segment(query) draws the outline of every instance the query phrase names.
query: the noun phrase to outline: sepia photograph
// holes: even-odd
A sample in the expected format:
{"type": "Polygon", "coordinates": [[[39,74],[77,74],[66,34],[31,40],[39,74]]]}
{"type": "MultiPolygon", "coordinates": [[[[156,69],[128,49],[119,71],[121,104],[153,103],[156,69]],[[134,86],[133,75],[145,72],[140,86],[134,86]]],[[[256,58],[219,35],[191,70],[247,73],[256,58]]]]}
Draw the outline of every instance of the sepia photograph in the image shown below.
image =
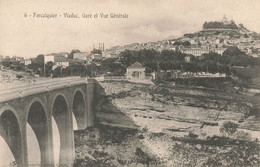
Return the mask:
{"type": "Polygon", "coordinates": [[[256,167],[260,166],[260,0],[85,0],[0,0],[0,167],[256,167]]]}

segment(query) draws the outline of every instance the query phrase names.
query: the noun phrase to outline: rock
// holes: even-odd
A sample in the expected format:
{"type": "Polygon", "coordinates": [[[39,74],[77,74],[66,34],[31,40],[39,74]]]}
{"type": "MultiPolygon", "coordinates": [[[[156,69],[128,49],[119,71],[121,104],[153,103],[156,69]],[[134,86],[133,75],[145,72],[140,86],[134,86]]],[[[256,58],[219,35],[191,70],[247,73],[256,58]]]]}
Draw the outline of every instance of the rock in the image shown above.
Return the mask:
{"type": "Polygon", "coordinates": [[[194,146],[198,149],[201,149],[202,146],[200,144],[196,144],[196,146],[194,146]]]}

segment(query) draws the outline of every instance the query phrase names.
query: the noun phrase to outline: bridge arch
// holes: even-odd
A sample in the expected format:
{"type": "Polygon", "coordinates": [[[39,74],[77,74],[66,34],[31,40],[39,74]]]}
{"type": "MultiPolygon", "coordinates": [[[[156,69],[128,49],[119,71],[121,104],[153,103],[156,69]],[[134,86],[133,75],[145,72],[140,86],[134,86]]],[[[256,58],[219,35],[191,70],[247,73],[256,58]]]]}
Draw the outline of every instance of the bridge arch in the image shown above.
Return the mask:
{"type": "MultiPolygon", "coordinates": [[[[86,122],[85,124],[86,107],[87,107],[86,103],[85,94],[81,89],[77,88],[74,92],[73,97],[73,113],[75,117],[78,129],[84,129],[85,129],[85,126],[86,122]]],[[[73,130],[77,130],[77,129],[73,129],[73,130]]]]}
{"type": "MultiPolygon", "coordinates": [[[[14,162],[15,165],[16,163],[18,167],[21,166],[23,166],[24,163],[23,158],[22,143],[21,128],[18,117],[16,114],[15,110],[12,107],[8,106],[4,106],[0,111],[0,135],[4,140],[6,142],[12,153],[16,162],[14,162]]],[[[3,161],[4,162],[7,160],[3,161]]]]}
{"type": "MultiPolygon", "coordinates": [[[[48,117],[45,106],[41,99],[37,97],[34,97],[30,102],[28,106],[27,111],[26,121],[30,126],[34,133],[37,139],[37,141],[39,145],[40,158],[40,162],[41,166],[47,165],[50,163],[48,158],[48,154],[50,154],[49,145],[49,139],[51,134],[48,127],[49,122],[48,121],[48,117]]],[[[33,136],[32,134],[28,134],[31,131],[28,131],[29,128],[27,127],[27,139],[33,136]]],[[[34,158],[29,153],[28,158],[29,160],[34,158]]],[[[35,144],[32,155],[34,152],[36,155],[36,146],[35,144]]],[[[27,148],[33,143],[31,143],[27,141],[27,148]]],[[[31,151],[28,148],[28,152],[31,151]]],[[[37,158],[36,156],[34,159],[37,158]]]]}
{"type": "Polygon", "coordinates": [[[65,95],[63,94],[57,94],[54,98],[52,105],[52,115],[56,123],[58,128],[59,138],[60,139],[59,142],[59,162],[57,162],[61,165],[67,165],[70,161],[71,155],[74,150],[70,144],[73,137],[71,119],[71,114],[69,109],[68,102],[65,95]]]}

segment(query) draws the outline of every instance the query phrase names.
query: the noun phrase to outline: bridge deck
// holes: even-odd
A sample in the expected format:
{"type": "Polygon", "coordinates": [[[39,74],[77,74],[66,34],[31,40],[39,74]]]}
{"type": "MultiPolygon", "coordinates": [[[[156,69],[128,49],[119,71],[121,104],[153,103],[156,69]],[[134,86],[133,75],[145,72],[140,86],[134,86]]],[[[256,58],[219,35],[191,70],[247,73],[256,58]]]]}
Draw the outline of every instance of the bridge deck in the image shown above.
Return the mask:
{"type": "Polygon", "coordinates": [[[46,92],[57,89],[69,87],[75,85],[87,83],[87,78],[73,77],[65,77],[65,78],[45,79],[32,80],[24,81],[19,82],[10,84],[11,83],[0,83],[0,102],[4,102],[10,100],[30,95],[37,93],[46,92]]]}

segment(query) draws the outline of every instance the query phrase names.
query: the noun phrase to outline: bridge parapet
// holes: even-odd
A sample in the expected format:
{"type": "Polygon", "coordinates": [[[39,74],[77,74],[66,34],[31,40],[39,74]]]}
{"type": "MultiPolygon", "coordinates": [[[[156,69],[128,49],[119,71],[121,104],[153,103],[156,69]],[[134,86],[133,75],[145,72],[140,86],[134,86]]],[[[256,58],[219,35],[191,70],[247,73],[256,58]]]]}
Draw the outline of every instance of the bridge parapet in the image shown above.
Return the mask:
{"type": "Polygon", "coordinates": [[[0,103],[3,102],[19,98],[35,94],[40,93],[52,91],[58,89],[66,88],[67,87],[79,85],[88,83],[88,79],[82,78],[69,78],[67,79],[55,80],[51,82],[37,84],[29,86],[15,87],[17,88],[13,87],[12,89],[8,89],[0,92],[0,103]]]}
{"type": "Polygon", "coordinates": [[[77,76],[78,77],[71,77],[59,78],[55,78],[51,79],[51,78],[43,80],[44,79],[40,79],[32,80],[32,79],[25,81],[19,81],[12,83],[0,83],[0,92],[6,92],[14,91],[20,89],[26,88],[34,86],[44,85],[57,82],[62,82],[64,81],[77,80],[81,78],[77,76]]]}

